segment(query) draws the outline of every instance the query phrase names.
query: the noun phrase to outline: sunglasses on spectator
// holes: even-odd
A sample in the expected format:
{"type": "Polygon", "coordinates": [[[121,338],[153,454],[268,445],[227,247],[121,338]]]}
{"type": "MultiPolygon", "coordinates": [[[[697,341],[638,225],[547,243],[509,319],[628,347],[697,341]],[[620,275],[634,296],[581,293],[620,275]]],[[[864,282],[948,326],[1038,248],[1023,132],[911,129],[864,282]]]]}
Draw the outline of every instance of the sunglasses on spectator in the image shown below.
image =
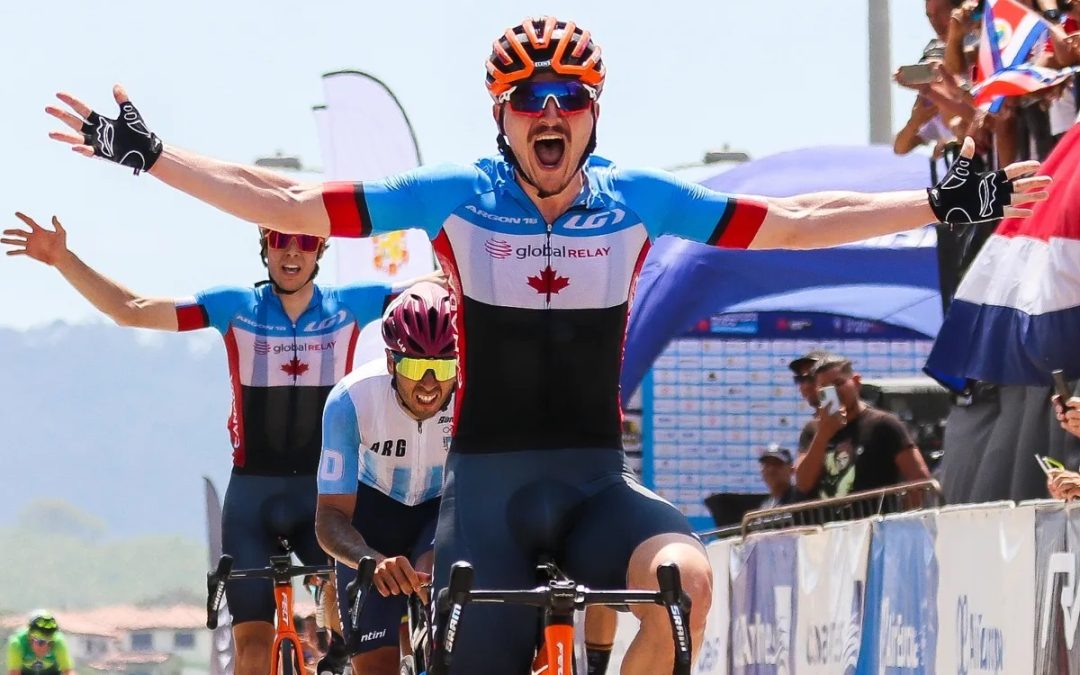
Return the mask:
{"type": "Polygon", "coordinates": [[[579,81],[564,81],[528,82],[514,87],[500,97],[500,101],[507,102],[513,112],[534,117],[542,116],[549,100],[553,100],[561,113],[565,115],[583,112],[588,109],[596,98],[596,91],[579,81]]]}
{"type": "Polygon", "coordinates": [[[298,247],[302,252],[309,253],[316,252],[323,242],[322,238],[317,236],[300,234],[299,235],[287,234],[271,230],[266,233],[266,241],[269,248],[281,250],[287,248],[291,239],[295,239],[298,247]]]}
{"type": "Polygon", "coordinates": [[[398,353],[393,353],[396,373],[409,380],[420,381],[430,369],[433,373],[436,380],[443,382],[455,379],[457,370],[457,360],[453,358],[449,359],[430,359],[409,357],[398,353]]]}
{"type": "Polygon", "coordinates": [[[815,375],[808,373],[804,374],[793,375],[793,381],[797,384],[804,382],[809,382],[815,380],[815,375]]]}

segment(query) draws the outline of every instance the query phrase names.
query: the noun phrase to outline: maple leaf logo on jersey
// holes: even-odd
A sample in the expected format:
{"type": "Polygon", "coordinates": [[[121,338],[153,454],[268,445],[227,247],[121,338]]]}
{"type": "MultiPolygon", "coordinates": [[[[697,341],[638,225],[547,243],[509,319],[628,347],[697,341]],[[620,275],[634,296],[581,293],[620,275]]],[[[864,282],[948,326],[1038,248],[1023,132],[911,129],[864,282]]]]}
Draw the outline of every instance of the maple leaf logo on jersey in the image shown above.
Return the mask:
{"type": "Polygon", "coordinates": [[[294,356],[292,359],[281,366],[281,370],[294,378],[304,374],[309,368],[309,367],[306,363],[300,362],[298,358],[294,356]]]}
{"type": "Polygon", "coordinates": [[[548,303],[550,302],[552,293],[557,294],[569,285],[570,281],[568,277],[559,276],[555,270],[549,265],[542,270],[538,276],[528,276],[527,283],[539,293],[546,294],[548,303]]]}

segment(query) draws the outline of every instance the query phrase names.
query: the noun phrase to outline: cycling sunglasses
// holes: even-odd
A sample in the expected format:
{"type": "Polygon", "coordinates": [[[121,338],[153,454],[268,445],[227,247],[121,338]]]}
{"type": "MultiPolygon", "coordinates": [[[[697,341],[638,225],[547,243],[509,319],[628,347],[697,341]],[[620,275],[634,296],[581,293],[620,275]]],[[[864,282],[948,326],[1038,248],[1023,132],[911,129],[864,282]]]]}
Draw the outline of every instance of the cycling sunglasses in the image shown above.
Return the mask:
{"type": "Polygon", "coordinates": [[[51,646],[54,642],[52,639],[31,638],[31,642],[36,646],[51,646]]]}
{"type": "Polygon", "coordinates": [[[287,234],[271,230],[266,233],[266,241],[269,248],[281,250],[288,247],[290,239],[295,239],[300,250],[306,253],[312,253],[318,251],[323,242],[322,238],[317,236],[298,234],[300,235],[287,234]]]}
{"type": "Polygon", "coordinates": [[[589,109],[596,96],[596,90],[578,81],[564,81],[526,82],[511,89],[500,97],[500,101],[507,102],[514,113],[537,117],[542,116],[549,99],[553,99],[561,114],[565,115],[579,113],[589,109]]]}
{"type": "Polygon", "coordinates": [[[432,371],[437,381],[443,382],[455,379],[457,370],[457,362],[456,358],[444,359],[433,359],[409,357],[395,352],[393,356],[396,373],[409,380],[418,381],[424,377],[428,370],[432,371]]]}

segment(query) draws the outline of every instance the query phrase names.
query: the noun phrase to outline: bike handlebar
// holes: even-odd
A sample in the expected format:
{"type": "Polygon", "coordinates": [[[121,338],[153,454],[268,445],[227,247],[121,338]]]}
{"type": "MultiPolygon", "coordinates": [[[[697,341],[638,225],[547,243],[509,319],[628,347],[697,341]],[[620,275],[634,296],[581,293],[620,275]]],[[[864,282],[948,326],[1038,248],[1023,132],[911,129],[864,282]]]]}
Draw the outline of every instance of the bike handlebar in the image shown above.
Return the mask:
{"type": "Polygon", "coordinates": [[[470,602],[520,604],[541,608],[550,615],[571,613],[595,605],[654,604],[665,607],[668,611],[676,651],[673,675],[689,675],[691,671],[692,644],[688,628],[691,600],[681,587],[681,578],[677,565],[669,562],[657,567],[658,591],[623,590],[594,591],[564,578],[552,579],[547,585],[527,590],[471,590],[475,572],[469,563],[463,561],[453,564],[448,586],[438,592],[436,603],[439,619],[437,629],[436,646],[430,670],[431,674],[448,672],[454,649],[454,642],[464,606],[470,602]]]}
{"type": "Polygon", "coordinates": [[[237,570],[232,569],[234,561],[232,557],[226,554],[221,557],[215,570],[207,573],[207,615],[206,628],[213,630],[218,626],[218,618],[220,607],[225,591],[225,582],[230,579],[255,579],[264,578],[279,583],[288,583],[294,577],[299,576],[318,575],[323,576],[328,575],[333,571],[333,567],[328,565],[291,565],[289,556],[270,556],[271,565],[264,568],[237,570]]]}
{"type": "Polygon", "coordinates": [[[224,580],[228,578],[233,564],[233,557],[224,554],[219,561],[215,571],[207,573],[207,586],[208,590],[206,627],[212,630],[217,628],[221,601],[225,592],[224,580]]]}
{"type": "Polygon", "coordinates": [[[360,630],[359,617],[373,582],[373,576],[376,565],[375,559],[370,556],[365,556],[358,561],[356,577],[346,586],[346,592],[349,603],[349,610],[350,624],[352,631],[356,632],[360,630]]]}

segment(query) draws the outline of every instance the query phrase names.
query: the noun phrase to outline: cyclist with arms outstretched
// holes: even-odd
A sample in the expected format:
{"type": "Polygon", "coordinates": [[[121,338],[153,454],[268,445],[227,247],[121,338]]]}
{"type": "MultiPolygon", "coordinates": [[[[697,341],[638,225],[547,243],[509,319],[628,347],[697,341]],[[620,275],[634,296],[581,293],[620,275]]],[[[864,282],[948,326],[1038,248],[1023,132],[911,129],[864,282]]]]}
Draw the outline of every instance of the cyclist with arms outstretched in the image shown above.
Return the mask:
{"type": "MultiPolygon", "coordinates": [[[[394,291],[384,283],[329,286],[314,283],[326,240],[314,235],[288,235],[272,230],[260,230],[260,252],[269,280],[250,287],[215,287],[186,299],[141,296],[90,267],[67,248],[67,232],[55,216],[50,230],[23,214],[17,214],[26,227],[6,230],[1,242],[10,246],[9,255],[24,255],[56,268],[81,295],[120,325],[169,331],[187,331],[211,327],[220,331],[226,346],[234,402],[228,425],[233,451],[233,468],[224,500],[222,531],[223,552],[232,556],[238,569],[266,567],[270,555],[279,554],[279,538],[285,538],[306,564],[322,564],[326,559],[313,530],[317,491],[315,476],[321,445],[322,407],[333,385],[352,369],[353,351],[362,325],[379,317],[394,291]]],[[[226,590],[238,660],[237,675],[264,675],[269,670],[275,605],[269,580],[236,580],[227,582],[226,590]]]]}
{"type": "Polygon", "coordinates": [[[399,627],[406,609],[405,596],[417,592],[429,576],[446,456],[451,437],[451,407],[456,377],[455,332],[452,316],[452,296],[442,287],[426,281],[403,291],[387,310],[381,323],[387,357],[361,366],[336,384],[327,401],[323,418],[323,445],[318,480],[319,491],[315,528],[322,547],[337,559],[339,605],[353,672],[368,675],[396,675],[399,671],[399,627]],[[365,600],[358,632],[351,631],[345,587],[355,576],[355,565],[363,556],[375,557],[374,592],[365,600]]]}
{"type": "MultiPolygon", "coordinates": [[[[326,236],[362,236],[408,226],[427,230],[457,298],[458,382],[453,439],[447,463],[435,552],[435,586],[446,584],[450,564],[462,558],[475,564],[477,587],[531,587],[536,551],[555,550],[570,577],[594,588],[657,588],[655,569],[666,560],[677,563],[694,606],[690,630],[700,644],[713,590],[707,555],[683,514],[623,472],[619,380],[626,323],[636,278],[652,239],[667,233],[727,248],[816,248],[917,228],[931,222],[977,222],[1030,212],[1010,204],[1045,199],[1049,177],[1031,177],[1039,163],[1025,162],[983,175],[970,170],[971,144],[935,189],[871,194],[831,192],[782,198],[728,197],[658,171],[622,169],[593,155],[605,67],[590,32],[547,16],[513,26],[496,40],[486,66],[501,155],[466,166],[428,166],[383,180],[315,185],[254,173],[249,167],[213,160],[161,142],[118,86],[113,92],[123,115],[118,121],[102,117],[68,94],[60,96],[75,112],[48,109],[74,131],[51,134],[81,154],[121,162],[237,216],[278,230],[326,236]],[[105,128],[113,144],[99,142],[105,128]]],[[[454,672],[475,675],[525,672],[535,644],[535,612],[523,607],[476,606],[456,636],[454,672]]],[[[668,620],[661,607],[635,608],[642,626],[624,658],[623,673],[653,675],[670,669],[675,655],[668,620]]],[[[669,33],[658,30],[659,42],[642,48],[662,50],[669,33]]]]}

